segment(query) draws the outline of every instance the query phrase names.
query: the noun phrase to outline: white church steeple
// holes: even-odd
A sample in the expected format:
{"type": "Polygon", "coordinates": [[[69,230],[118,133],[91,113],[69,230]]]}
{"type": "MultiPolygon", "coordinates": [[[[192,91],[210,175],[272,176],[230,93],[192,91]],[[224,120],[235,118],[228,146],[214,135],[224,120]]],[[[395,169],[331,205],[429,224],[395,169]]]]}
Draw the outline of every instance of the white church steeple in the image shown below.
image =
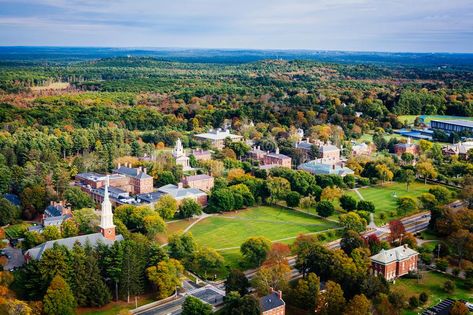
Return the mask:
{"type": "Polygon", "coordinates": [[[104,194],[104,199],[101,206],[101,221],[100,226],[102,235],[106,238],[111,240],[115,240],[115,226],[113,223],[113,218],[112,205],[110,201],[108,189],[109,187],[109,176],[107,175],[104,194]]]}
{"type": "Polygon", "coordinates": [[[175,146],[172,153],[175,159],[176,158],[186,155],[184,153],[184,151],[183,146],[181,141],[179,137],[176,142],[175,146]]]}

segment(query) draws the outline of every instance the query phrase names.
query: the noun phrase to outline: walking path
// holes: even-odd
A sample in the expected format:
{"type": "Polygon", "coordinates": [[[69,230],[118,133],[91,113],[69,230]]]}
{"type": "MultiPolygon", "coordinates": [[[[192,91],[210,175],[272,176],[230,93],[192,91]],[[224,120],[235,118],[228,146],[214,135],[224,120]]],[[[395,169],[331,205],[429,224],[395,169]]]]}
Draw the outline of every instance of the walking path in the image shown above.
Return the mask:
{"type": "Polygon", "coordinates": [[[358,188],[354,188],[353,191],[355,191],[355,192],[359,197],[361,200],[364,200],[364,198],[359,191],[358,188]]]}
{"type": "MultiPolygon", "coordinates": [[[[203,213],[203,214],[199,216],[197,220],[196,220],[183,230],[182,234],[184,234],[190,230],[194,225],[206,218],[212,216],[216,215],[214,214],[209,214],[203,213]]],[[[160,246],[163,247],[164,247],[168,245],[168,243],[165,243],[160,246]]],[[[174,222],[178,221],[182,221],[180,220],[175,220],[174,222]]]]}
{"type": "MultiPolygon", "coordinates": [[[[314,235],[322,233],[333,230],[339,230],[344,229],[344,227],[340,227],[338,228],[334,228],[328,229],[321,231],[315,232],[305,233],[302,235],[314,235]]],[[[296,239],[299,235],[295,236],[279,239],[270,241],[273,243],[276,242],[279,242],[292,239],[296,239]]],[[[235,246],[237,247],[229,247],[225,248],[215,249],[217,251],[224,251],[238,249],[241,247],[239,246],[235,246]]]]}
{"type": "Polygon", "coordinates": [[[196,224],[206,218],[214,215],[215,214],[210,214],[202,213],[202,215],[195,221],[191,224],[185,229],[184,230],[182,233],[183,234],[187,232],[196,224]]]}

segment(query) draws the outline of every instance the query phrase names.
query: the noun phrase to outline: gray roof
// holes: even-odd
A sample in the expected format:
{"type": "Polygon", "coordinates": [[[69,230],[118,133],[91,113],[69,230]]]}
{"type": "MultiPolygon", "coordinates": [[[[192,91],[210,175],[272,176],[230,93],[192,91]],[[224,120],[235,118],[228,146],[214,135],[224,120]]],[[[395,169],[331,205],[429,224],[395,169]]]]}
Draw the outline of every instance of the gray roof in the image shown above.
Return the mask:
{"type": "MultiPolygon", "coordinates": [[[[26,251],[25,255],[27,255],[33,259],[37,260],[41,259],[41,257],[45,250],[53,248],[54,244],[65,246],[70,250],[77,241],[82,245],[89,243],[91,246],[95,246],[100,243],[107,245],[113,245],[114,241],[107,239],[100,233],[96,233],[92,234],[84,235],[73,237],[60,239],[46,242],[42,244],[32,248],[26,251]]],[[[118,234],[116,237],[116,241],[123,241],[123,236],[118,234]]]]}
{"type": "Polygon", "coordinates": [[[371,260],[382,264],[388,264],[394,262],[398,262],[406,259],[412,256],[417,255],[419,253],[405,245],[403,245],[398,247],[386,250],[382,249],[379,253],[375,255],[370,257],[371,260]]]}
{"type": "Polygon", "coordinates": [[[239,139],[243,137],[239,135],[232,134],[227,130],[217,130],[215,131],[210,131],[207,133],[196,134],[195,137],[207,139],[212,140],[223,140],[227,138],[235,139],[239,139]]]}
{"type": "Polygon", "coordinates": [[[122,166],[121,166],[113,171],[116,173],[117,173],[132,177],[140,179],[148,178],[152,177],[151,176],[145,173],[138,168],[133,168],[122,166]]]}
{"type": "Polygon", "coordinates": [[[166,193],[164,193],[160,191],[154,191],[150,193],[147,193],[139,194],[135,197],[140,200],[149,203],[153,203],[160,199],[166,193]]]}
{"type": "Polygon", "coordinates": [[[212,176],[210,176],[206,174],[199,174],[201,175],[197,175],[187,176],[186,179],[188,181],[194,181],[199,180],[212,179],[212,176]]]}
{"type": "Polygon", "coordinates": [[[61,205],[49,205],[45,210],[45,214],[51,217],[58,217],[62,215],[62,211],[64,207],[61,205]]]}
{"type": "Polygon", "coordinates": [[[313,144],[306,142],[300,142],[296,144],[296,148],[304,149],[306,150],[310,150],[312,148],[313,144]]]}
{"type": "Polygon", "coordinates": [[[414,143],[398,143],[394,145],[396,146],[394,147],[399,147],[406,148],[415,147],[418,145],[414,143]]]}
{"type": "Polygon", "coordinates": [[[57,216],[49,217],[48,217],[44,219],[44,226],[53,225],[59,225],[65,220],[73,216],[69,214],[66,215],[57,216]]]}
{"type": "Polygon", "coordinates": [[[431,124],[433,122],[450,124],[460,126],[466,127],[473,128],[473,121],[463,120],[431,120],[431,124]]]}
{"type": "Polygon", "coordinates": [[[261,298],[260,297],[260,302],[261,308],[263,312],[271,310],[281,306],[285,305],[285,302],[281,299],[279,298],[279,294],[275,292],[272,293],[261,298]]]}
{"type": "Polygon", "coordinates": [[[267,156],[273,157],[281,159],[292,159],[288,156],[283,154],[272,153],[268,153],[270,154],[267,154],[267,156]]]}
{"type": "MultiPolygon", "coordinates": [[[[80,173],[76,175],[76,180],[77,178],[82,179],[84,179],[95,182],[105,181],[107,177],[107,175],[97,173],[93,172],[88,172],[86,173],[80,173]]],[[[110,180],[124,176],[120,174],[110,174],[108,175],[110,180]]]]}
{"type": "Polygon", "coordinates": [[[160,191],[170,195],[176,199],[180,199],[200,196],[207,195],[206,193],[198,189],[194,188],[178,188],[178,186],[172,184],[168,184],[157,189],[160,191]]]}
{"type": "Polygon", "coordinates": [[[338,165],[337,164],[321,163],[317,162],[317,160],[313,160],[302,164],[297,167],[298,169],[307,171],[313,174],[322,175],[338,175],[342,176],[354,174],[354,171],[347,167],[338,165]]]}
{"type": "Polygon", "coordinates": [[[320,153],[321,152],[325,152],[340,151],[340,149],[334,145],[328,144],[329,145],[324,145],[319,148],[320,153]]]}

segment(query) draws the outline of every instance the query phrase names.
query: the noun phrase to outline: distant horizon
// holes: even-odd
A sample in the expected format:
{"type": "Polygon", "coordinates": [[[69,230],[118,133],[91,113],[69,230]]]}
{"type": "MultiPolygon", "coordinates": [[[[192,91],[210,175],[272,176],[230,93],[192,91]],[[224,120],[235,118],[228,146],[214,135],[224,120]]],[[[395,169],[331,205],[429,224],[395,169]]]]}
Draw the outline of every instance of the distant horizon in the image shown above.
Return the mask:
{"type": "Polygon", "coordinates": [[[0,48],[64,48],[103,49],[132,50],[147,50],[151,51],[156,50],[212,50],[235,51],[253,51],[298,52],[335,52],[352,53],[395,54],[421,54],[425,55],[438,54],[473,55],[473,51],[469,52],[464,52],[460,51],[456,52],[450,51],[410,51],[366,50],[352,50],[330,49],[291,48],[256,48],[234,47],[211,47],[161,46],[111,46],[89,45],[83,45],[79,46],[75,45],[4,45],[0,44],[0,48]]]}

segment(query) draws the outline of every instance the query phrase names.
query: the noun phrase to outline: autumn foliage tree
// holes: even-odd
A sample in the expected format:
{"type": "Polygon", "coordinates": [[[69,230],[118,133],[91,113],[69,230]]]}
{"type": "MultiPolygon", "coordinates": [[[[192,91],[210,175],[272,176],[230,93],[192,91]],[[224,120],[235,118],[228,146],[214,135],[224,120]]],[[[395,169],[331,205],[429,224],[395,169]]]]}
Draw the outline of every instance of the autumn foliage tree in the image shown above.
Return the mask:
{"type": "Polygon", "coordinates": [[[402,235],[404,235],[406,232],[405,228],[403,224],[400,220],[393,220],[389,222],[389,224],[390,234],[389,239],[391,243],[401,239],[402,235]]]}

